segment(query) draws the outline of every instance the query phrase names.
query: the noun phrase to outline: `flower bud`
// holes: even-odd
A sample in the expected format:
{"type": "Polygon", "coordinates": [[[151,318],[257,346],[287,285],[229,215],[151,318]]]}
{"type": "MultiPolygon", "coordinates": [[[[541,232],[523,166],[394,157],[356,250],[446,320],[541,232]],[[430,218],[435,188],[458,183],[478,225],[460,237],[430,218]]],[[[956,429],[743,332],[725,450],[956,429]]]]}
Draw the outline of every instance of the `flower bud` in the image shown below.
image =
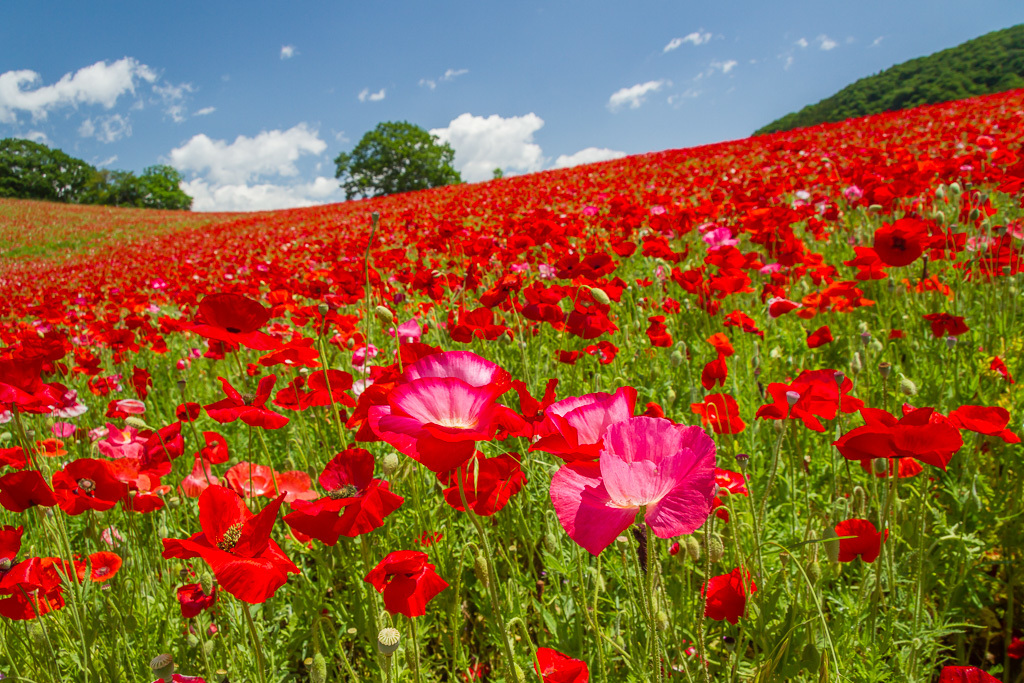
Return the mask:
{"type": "Polygon", "coordinates": [[[136,416],[129,416],[125,418],[125,423],[138,429],[152,429],[144,420],[136,416]]]}
{"type": "Polygon", "coordinates": [[[400,460],[397,454],[393,452],[388,452],[383,458],[381,464],[382,471],[385,476],[391,476],[398,468],[400,464],[400,460]]]}
{"type": "Polygon", "coordinates": [[[723,542],[721,538],[718,534],[712,534],[708,540],[708,550],[709,558],[712,563],[718,562],[725,555],[725,550],[723,542]]]}
{"type": "Polygon", "coordinates": [[[327,303],[321,302],[318,306],[318,311],[320,315],[325,316],[329,311],[329,307],[327,303]]]}
{"type": "Polygon", "coordinates": [[[816,584],[820,580],[822,573],[821,565],[815,560],[807,565],[805,569],[808,578],[812,584],[816,584]]]}
{"type": "Polygon", "coordinates": [[[394,322],[394,314],[386,307],[381,305],[375,306],[374,312],[375,316],[381,321],[389,324],[394,322]]]}
{"type": "Polygon", "coordinates": [[[172,655],[165,653],[154,657],[148,664],[156,677],[168,680],[172,679],[174,668],[174,663],[172,655]]]}
{"type": "Polygon", "coordinates": [[[611,300],[607,293],[602,288],[590,287],[590,293],[596,302],[602,305],[610,305],[611,300]]]}
{"type": "Polygon", "coordinates": [[[694,562],[699,562],[701,555],[701,548],[700,544],[694,536],[690,535],[685,537],[684,543],[686,551],[686,555],[694,562]]]}
{"type": "Polygon", "coordinates": [[[379,653],[386,656],[392,655],[398,648],[400,640],[400,632],[394,628],[388,627],[381,630],[378,635],[378,643],[377,648],[379,653]]]}
{"type": "Polygon", "coordinates": [[[866,516],[867,506],[867,495],[865,489],[859,485],[854,487],[852,495],[852,510],[855,517],[859,518],[863,518],[866,516]]]}
{"type": "Polygon", "coordinates": [[[853,357],[850,363],[851,372],[856,375],[860,373],[863,368],[863,364],[860,353],[859,351],[854,353],[853,357]]]}
{"type": "Polygon", "coordinates": [[[551,554],[555,554],[558,550],[559,546],[558,540],[555,534],[549,531],[550,532],[545,533],[542,540],[543,546],[546,551],[551,554]]]}
{"type": "Polygon", "coordinates": [[[489,587],[489,581],[488,566],[486,557],[481,552],[476,555],[474,562],[474,573],[478,581],[485,587],[489,587]]]}
{"type": "Polygon", "coordinates": [[[881,457],[879,458],[875,458],[872,462],[872,470],[877,475],[887,475],[889,467],[889,462],[888,458],[881,457]]]}
{"type": "Polygon", "coordinates": [[[980,212],[978,208],[973,208],[969,213],[968,220],[973,223],[977,221],[980,216],[980,212]]]}
{"type": "Polygon", "coordinates": [[[667,631],[670,625],[668,614],[663,610],[659,610],[656,615],[656,626],[659,631],[667,631]]]}
{"type": "Polygon", "coordinates": [[[675,349],[670,355],[669,359],[670,365],[674,368],[678,368],[683,364],[684,360],[684,355],[679,349],[675,349]]]}
{"type": "Polygon", "coordinates": [[[200,587],[203,593],[207,595],[211,595],[213,590],[213,577],[208,571],[203,571],[200,575],[200,587]]]}
{"type": "Polygon", "coordinates": [[[678,397],[676,391],[671,386],[666,393],[666,406],[673,407],[678,397]]]}
{"type": "Polygon", "coordinates": [[[838,535],[833,528],[828,528],[823,532],[822,536],[824,540],[823,546],[824,544],[825,553],[830,562],[834,563],[838,563],[839,553],[839,541],[833,539],[838,538],[838,535]]]}
{"type": "Polygon", "coordinates": [[[951,350],[955,347],[957,342],[957,338],[953,336],[947,336],[945,339],[947,349],[951,350]]]}
{"type": "Polygon", "coordinates": [[[880,213],[883,209],[882,205],[876,204],[870,204],[867,211],[871,214],[875,214],[880,213]]]}
{"type": "Polygon", "coordinates": [[[914,382],[901,374],[901,378],[899,386],[899,391],[909,398],[918,394],[918,388],[914,382]]]}

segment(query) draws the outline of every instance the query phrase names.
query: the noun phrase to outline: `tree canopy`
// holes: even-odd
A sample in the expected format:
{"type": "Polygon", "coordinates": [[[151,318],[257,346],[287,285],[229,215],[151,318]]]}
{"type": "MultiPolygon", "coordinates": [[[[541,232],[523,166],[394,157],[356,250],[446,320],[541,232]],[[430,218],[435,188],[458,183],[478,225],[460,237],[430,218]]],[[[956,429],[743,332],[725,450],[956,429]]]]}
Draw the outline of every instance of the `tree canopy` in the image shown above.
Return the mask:
{"type": "Polygon", "coordinates": [[[133,172],[99,169],[58,149],[25,139],[7,138],[0,141],[0,197],[31,199],[56,202],[180,210],[190,210],[193,199],[179,188],[183,177],[172,166],[156,165],[146,168],[141,176],[136,176],[133,172]]]}
{"type": "Polygon", "coordinates": [[[350,153],[341,153],[335,158],[336,178],[340,179],[347,198],[380,196],[431,188],[462,182],[461,176],[453,167],[454,151],[448,143],[444,143],[424,129],[408,122],[382,122],[372,131],[366,133],[350,153]]]}
{"type": "Polygon", "coordinates": [[[952,48],[899,64],[877,74],[857,81],[828,98],[783,117],[754,132],[758,135],[885,112],[1010,90],[1024,87],[1024,24],[987,34],[952,48]]]}

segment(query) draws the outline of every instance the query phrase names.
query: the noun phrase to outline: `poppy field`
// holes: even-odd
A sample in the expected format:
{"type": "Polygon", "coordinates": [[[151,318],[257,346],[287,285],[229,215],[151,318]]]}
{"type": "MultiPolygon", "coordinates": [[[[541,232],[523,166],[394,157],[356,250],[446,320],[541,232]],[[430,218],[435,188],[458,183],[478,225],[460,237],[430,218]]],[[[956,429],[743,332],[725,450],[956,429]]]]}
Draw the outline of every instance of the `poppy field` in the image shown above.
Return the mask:
{"type": "Polygon", "coordinates": [[[147,213],[0,200],[0,676],[11,681],[344,681],[401,682],[1024,681],[1024,426],[1017,378],[1024,377],[1024,90],[771,135],[475,184],[304,209],[242,214],[147,213]]]}

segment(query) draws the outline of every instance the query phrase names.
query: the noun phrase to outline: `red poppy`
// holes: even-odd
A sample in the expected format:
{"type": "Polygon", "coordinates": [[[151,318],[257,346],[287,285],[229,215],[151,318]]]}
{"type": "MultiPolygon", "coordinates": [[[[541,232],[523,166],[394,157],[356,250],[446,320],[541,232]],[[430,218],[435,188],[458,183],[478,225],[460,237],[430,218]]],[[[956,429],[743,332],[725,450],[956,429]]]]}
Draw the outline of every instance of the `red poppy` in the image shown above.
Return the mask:
{"type": "Polygon", "coordinates": [[[829,327],[825,325],[808,335],[807,340],[808,348],[812,349],[820,347],[833,341],[833,337],[829,327]]]}
{"type": "Polygon", "coordinates": [[[716,359],[706,364],[701,373],[701,385],[707,390],[715,386],[716,382],[719,386],[723,386],[728,375],[728,369],[725,356],[719,355],[716,359]]]}
{"type": "Polygon", "coordinates": [[[952,315],[947,313],[934,313],[925,315],[922,318],[930,323],[933,336],[939,338],[946,336],[958,337],[970,330],[964,321],[964,317],[952,315]]]}
{"type": "Polygon", "coordinates": [[[216,485],[220,483],[218,477],[213,474],[210,468],[209,462],[205,462],[200,458],[196,456],[191,473],[182,479],[180,486],[183,495],[194,498],[198,496],[211,485],[216,485]]]}
{"type": "Polygon", "coordinates": [[[702,589],[702,595],[706,596],[704,616],[718,621],[727,620],[732,624],[736,624],[745,611],[747,594],[756,592],[757,588],[751,579],[749,571],[744,578],[738,567],[728,574],[712,577],[702,589]]]}
{"type": "Polygon", "coordinates": [[[898,478],[910,478],[918,475],[925,470],[919,462],[911,458],[884,458],[887,462],[884,468],[880,467],[880,471],[875,471],[875,461],[865,459],[860,461],[861,468],[868,474],[872,474],[877,478],[883,478],[887,476],[891,476],[898,471],[898,478]]]}
{"type": "MultiPolygon", "coordinates": [[[[865,519],[854,518],[842,521],[835,525],[834,530],[837,536],[850,538],[839,538],[839,562],[851,562],[859,556],[862,560],[868,563],[873,563],[880,554],[883,537],[878,531],[874,524],[865,519]]],[[[888,537],[888,529],[883,536],[888,537]]]]}
{"type": "Polygon", "coordinates": [[[32,413],[45,413],[61,403],[63,393],[55,387],[42,381],[41,376],[43,360],[39,359],[17,360],[3,357],[0,361],[0,410],[14,407],[23,412],[32,413]]]}
{"type": "Polygon", "coordinates": [[[471,459],[457,469],[445,474],[438,475],[439,481],[446,487],[443,492],[446,502],[453,508],[460,511],[466,510],[461,499],[464,494],[467,503],[478,516],[490,516],[503,508],[514,494],[522,488],[527,481],[518,461],[509,452],[487,459],[478,450],[471,459]],[[460,494],[460,479],[462,490],[460,494]]]}
{"type": "Polygon", "coordinates": [[[942,669],[937,683],[1001,683],[1000,679],[995,677],[976,667],[970,666],[947,666],[942,669]]]}
{"type": "Polygon", "coordinates": [[[994,356],[990,364],[990,370],[997,372],[1007,379],[1008,383],[1012,386],[1015,382],[1006,365],[1002,358],[994,356]]]}
{"type": "Polygon", "coordinates": [[[372,531],[383,525],[384,518],[399,508],[405,500],[390,491],[388,482],[373,477],[374,461],[372,454],[361,448],[351,448],[337,454],[327,464],[317,481],[328,493],[327,497],[311,502],[296,499],[291,505],[293,511],[284,517],[284,521],[294,530],[331,546],[336,544],[340,536],[353,537],[372,531]]]}
{"type": "Polygon", "coordinates": [[[218,433],[210,431],[204,431],[203,436],[206,445],[194,456],[210,464],[219,464],[227,462],[230,457],[227,440],[218,433]]]}
{"type": "Polygon", "coordinates": [[[147,397],[149,389],[152,387],[153,383],[150,373],[145,369],[134,366],[130,381],[135,392],[140,399],[145,400],[147,397]]]}
{"type": "Polygon", "coordinates": [[[712,509],[716,509],[716,515],[725,522],[729,521],[728,511],[724,509],[719,509],[723,504],[724,500],[733,495],[741,495],[749,497],[749,493],[744,475],[740,473],[715,467],[715,475],[716,493],[712,503],[712,509]]]}
{"type": "Polygon", "coordinates": [[[306,387],[309,391],[302,397],[302,407],[329,406],[333,404],[353,407],[357,404],[348,391],[353,387],[353,377],[348,373],[340,370],[328,369],[330,370],[313,372],[307,378],[306,387]],[[328,381],[331,385],[328,392],[328,381]]]}
{"type": "Polygon", "coordinates": [[[21,469],[25,467],[27,463],[27,459],[25,451],[23,447],[18,446],[11,448],[0,448],[0,466],[9,466],[15,469],[21,469]]]}
{"type": "Polygon", "coordinates": [[[964,442],[956,427],[946,418],[935,412],[933,408],[908,409],[900,420],[882,409],[862,408],[861,412],[866,424],[844,434],[834,444],[843,456],[851,460],[870,460],[880,457],[909,457],[945,470],[948,463],[964,442]]]}
{"type": "Polygon", "coordinates": [[[199,416],[201,414],[202,406],[197,403],[189,402],[177,406],[175,413],[176,418],[182,422],[194,422],[199,416]]]}
{"type": "Polygon", "coordinates": [[[1016,434],[1007,428],[1010,418],[1009,411],[1000,407],[990,406],[964,405],[949,413],[948,419],[953,426],[959,429],[997,437],[1010,444],[1019,443],[1022,439],[1016,434]]]}
{"type": "Polygon", "coordinates": [[[279,341],[257,330],[267,323],[271,315],[271,310],[264,307],[259,303],[240,294],[228,293],[219,293],[207,296],[199,303],[197,314],[192,324],[186,328],[208,339],[225,343],[233,349],[240,345],[256,350],[273,350],[280,346],[279,341]]]}
{"type": "Polygon", "coordinates": [[[278,494],[277,486],[275,482],[276,474],[271,466],[242,461],[227,470],[224,476],[229,488],[239,495],[246,498],[262,496],[268,498],[275,498],[278,494]]]}
{"type": "Polygon", "coordinates": [[[402,614],[408,617],[423,616],[426,612],[426,606],[435,596],[448,587],[448,583],[436,574],[434,565],[430,564],[426,553],[415,551],[402,550],[391,553],[366,575],[364,580],[372,585],[382,595],[387,611],[392,614],[402,614]]]}
{"type": "Polygon", "coordinates": [[[209,565],[221,588],[237,598],[254,605],[265,602],[286,582],[288,573],[300,574],[299,568],[287,558],[275,541],[271,539],[271,531],[284,497],[280,496],[255,515],[247,508],[237,493],[220,486],[211,486],[198,498],[201,531],[186,539],[163,539],[164,550],[162,556],[167,559],[172,558],[188,559],[199,557],[209,565]]]}
{"type": "Polygon", "coordinates": [[[843,378],[841,384],[837,384],[835,371],[830,369],[822,369],[811,371],[803,371],[792,384],[772,383],[768,385],[767,392],[774,401],[770,404],[762,405],[756,413],[756,417],[770,419],[800,419],[809,428],[815,431],[824,432],[825,428],[820,419],[834,419],[840,411],[844,413],[852,413],[864,406],[862,401],[849,395],[854,385],[849,378],[843,378]],[[789,402],[794,392],[798,398],[792,406],[789,402]]]}
{"type": "Polygon", "coordinates": [[[701,418],[702,424],[711,426],[716,434],[737,434],[743,431],[746,426],[744,421],[740,418],[738,405],[735,399],[729,394],[718,393],[706,396],[703,402],[690,404],[691,410],[701,418]]]}
{"type": "Polygon", "coordinates": [[[247,397],[238,392],[225,378],[219,378],[228,397],[204,407],[211,418],[220,423],[229,423],[239,419],[249,426],[267,429],[279,429],[288,423],[288,418],[265,407],[276,380],[276,375],[270,375],[262,378],[259,382],[255,396],[247,397]]]}
{"type": "Polygon", "coordinates": [[[69,463],[61,470],[54,473],[52,479],[53,491],[60,507],[69,515],[79,515],[90,509],[100,511],[111,509],[123,498],[128,495],[129,490],[127,485],[116,478],[111,462],[88,458],[80,458],[69,463]]]}
{"type": "Polygon", "coordinates": [[[6,474],[0,478],[0,505],[12,512],[22,512],[37,505],[51,507],[57,504],[58,500],[38,470],[25,470],[6,474]]]}
{"type": "Polygon", "coordinates": [[[89,556],[90,580],[97,583],[105,582],[114,577],[122,566],[122,558],[115,553],[104,551],[100,551],[89,556]]]}
{"type": "Polygon", "coordinates": [[[199,583],[193,583],[184,585],[178,588],[176,592],[182,615],[186,619],[195,617],[205,610],[210,608],[215,604],[217,597],[217,592],[216,588],[211,588],[210,594],[204,593],[199,583]]]}
{"type": "Polygon", "coordinates": [[[908,265],[922,255],[928,239],[928,226],[922,220],[907,217],[899,219],[892,224],[884,225],[876,230],[874,236],[874,249],[881,261],[890,266],[903,266],[908,265]]]}
{"type": "Polygon", "coordinates": [[[290,367],[309,367],[314,368],[320,366],[318,351],[314,348],[314,340],[310,338],[300,338],[286,344],[281,348],[260,358],[258,363],[265,367],[271,367],[280,364],[290,367]]]}
{"type": "Polygon", "coordinates": [[[673,340],[665,324],[665,316],[660,315],[656,316],[652,316],[648,318],[650,324],[646,332],[652,345],[656,347],[668,347],[672,345],[673,340]]]}
{"type": "Polygon", "coordinates": [[[541,646],[537,651],[537,664],[535,668],[542,678],[544,683],[588,683],[589,673],[586,663],[580,660],[574,659],[558,651],[541,646]]]}

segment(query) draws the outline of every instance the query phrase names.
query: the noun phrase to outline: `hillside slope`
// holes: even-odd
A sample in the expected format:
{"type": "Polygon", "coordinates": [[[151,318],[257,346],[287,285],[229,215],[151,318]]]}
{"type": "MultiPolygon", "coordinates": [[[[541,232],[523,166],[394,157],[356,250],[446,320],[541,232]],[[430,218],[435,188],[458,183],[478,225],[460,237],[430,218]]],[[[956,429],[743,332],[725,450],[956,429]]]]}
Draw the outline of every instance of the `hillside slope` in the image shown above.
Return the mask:
{"type": "Polygon", "coordinates": [[[986,34],[952,48],[896,65],[875,75],[861,79],[828,98],[785,116],[755,131],[754,135],[759,135],[885,112],[1011,90],[1024,87],[1024,24],[986,34]]]}

